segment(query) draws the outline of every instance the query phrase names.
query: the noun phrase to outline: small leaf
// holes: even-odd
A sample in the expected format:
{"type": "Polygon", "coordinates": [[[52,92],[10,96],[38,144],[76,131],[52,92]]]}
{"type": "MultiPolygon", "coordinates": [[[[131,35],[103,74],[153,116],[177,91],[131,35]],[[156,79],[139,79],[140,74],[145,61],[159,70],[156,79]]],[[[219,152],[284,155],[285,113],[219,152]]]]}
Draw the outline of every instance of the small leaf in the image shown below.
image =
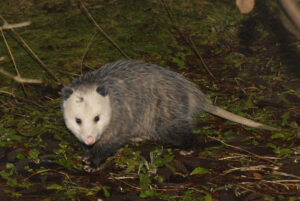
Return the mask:
{"type": "Polygon", "coordinates": [[[291,113],[287,112],[285,113],[281,116],[282,120],[282,121],[281,125],[284,126],[288,124],[288,120],[290,119],[290,114],[291,113]]]}
{"type": "Polygon", "coordinates": [[[103,187],[102,189],[104,193],[104,195],[106,198],[110,197],[110,194],[106,187],[103,187]]]}
{"type": "Polygon", "coordinates": [[[151,183],[151,179],[150,179],[149,175],[145,174],[140,174],[139,177],[140,183],[140,187],[144,189],[147,189],[151,183]]]}
{"type": "Polygon", "coordinates": [[[283,138],[287,138],[285,137],[287,136],[282,133],[276,133],[272,135],[271,138],[272,139],[283,138]]]}
{"type": "Polygon", "coordinates": [[[262,179],[263,177],[260,173],[256,172],[254,172],[252,173],[255,178],[258,179],[262,179]]]}
{"type": "Polygon", "coordinates": [[[194,169],[190,174],[190,175],[205,174],[209,173],[210,171],[211,170],[204,168],[198,167],[194,169]]]}
{"type": "Polygon", "coordinates": [[[61,190],[64,188],[60,185],[56,184],[52,184],[48,186],[47,185],[47,190],[51,190],[52,189],[57,190],[61,190]]]}
{"type": "Polygon", "coordinates": [[[29,157],[32,159],[37,160],[40,153],[37,149],[33,149],[29,151],[29,157]]]}
{"type": "Polygon", "coordinates": [[[146,191],[141,191],[139,196],[142,198],[145,198],[150,197],[155,195],[155,191],[153,190],[144,190],[146,191]]]}
{"type": "Polygon", "coordinates": [[[206,194],[205,198],[204,196],[205,201],[212,201],[212,198],[210,194],[206,194]]]}

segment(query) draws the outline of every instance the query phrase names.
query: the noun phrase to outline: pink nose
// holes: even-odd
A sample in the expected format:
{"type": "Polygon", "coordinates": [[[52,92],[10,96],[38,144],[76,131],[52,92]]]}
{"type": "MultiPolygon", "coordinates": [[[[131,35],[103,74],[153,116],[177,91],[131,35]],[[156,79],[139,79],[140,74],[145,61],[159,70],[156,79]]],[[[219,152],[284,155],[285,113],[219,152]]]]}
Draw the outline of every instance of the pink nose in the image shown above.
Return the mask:
{"type": "Polygon", "coordinates": [[[85,139],[85,144],[89,145],[93,145],[95,142],[95,138],[91,136],[88,136],[86,140],[85,139]]]}

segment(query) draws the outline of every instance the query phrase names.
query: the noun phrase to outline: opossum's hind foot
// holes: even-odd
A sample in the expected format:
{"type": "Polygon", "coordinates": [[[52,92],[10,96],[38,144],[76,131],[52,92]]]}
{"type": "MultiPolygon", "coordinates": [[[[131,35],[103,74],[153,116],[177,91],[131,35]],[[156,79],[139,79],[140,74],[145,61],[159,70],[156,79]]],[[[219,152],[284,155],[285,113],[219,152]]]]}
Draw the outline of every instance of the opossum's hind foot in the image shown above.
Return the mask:
{"type": "Polygon", "coordinates": [[[192,128],[188,127],[179,127],[181,128],[176,128],[166,134],[162,136],[163,141],[174,145],[181,148],[188,150],[194,149],[196,147],[197,143],[197,137],[193,132],[192,128]]]}

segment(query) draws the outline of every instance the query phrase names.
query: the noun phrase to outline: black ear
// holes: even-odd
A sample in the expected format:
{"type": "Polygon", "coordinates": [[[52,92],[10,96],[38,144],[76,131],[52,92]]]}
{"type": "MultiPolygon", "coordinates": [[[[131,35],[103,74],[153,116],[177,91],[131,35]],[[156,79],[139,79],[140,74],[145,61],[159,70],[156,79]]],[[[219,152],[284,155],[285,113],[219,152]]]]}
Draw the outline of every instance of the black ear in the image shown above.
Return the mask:
{"type": "Polygon", "coordinates": [[[63,100],[67,100],[72,94],[73,93],[73,89],[72,89],[68,87],[63,87],[65,88],[62,88],[61,92],[62,90],[62,96],[63,100]]]}
{"type": "Polygon", "coordinates": [[[103,85],[98,86],[96,90],[100,95],[105,96],[108,94],[108,90],[109,90],[108,86],[105,84],[101,84],[103,85]]]}

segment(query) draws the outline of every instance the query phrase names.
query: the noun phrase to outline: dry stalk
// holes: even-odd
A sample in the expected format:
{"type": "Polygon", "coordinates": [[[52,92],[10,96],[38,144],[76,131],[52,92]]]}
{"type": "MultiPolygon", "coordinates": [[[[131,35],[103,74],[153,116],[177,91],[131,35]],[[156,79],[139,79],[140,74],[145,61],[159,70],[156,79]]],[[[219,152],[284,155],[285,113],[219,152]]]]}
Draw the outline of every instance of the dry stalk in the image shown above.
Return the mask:
{"type": "MultiPolygon", "coordinates": [[[[5,44],[8,50],[14,66],[15,70],[17,74],[16,78],[17,77],[21,78],[19,77],[21,77],[18,69],[13,55],[9,45],[4,34],[3,30],[1,28],[0,30],[1,34],[5,44]]],[[[27,95],[26,92],[25,86],[24,83],[21,83],[25,96],[27,95]]],[[[5,23],[7,23],[6,21],[5,23]]]]}
{"type": "Polygon", "coordinates": [[[16,82],[23,83],[41,84],[42,82],[42,80],[40,79],[35,79],[23,78],[17,75],[18,76],[15,76],[4,70],[0,68],[0,73],[16,81],[16,82]]]}
{"type": "Polygon", "coordinates": [[[9,24],[6,22],[4,22],[3,26],[0,27],[1,30],[10,29],[18,28],[28,26],[32,23],[29,21],[25,21],[27,22],[23,22],[14,24],[9,24]]]}
{"type": "MultiPolygon", "coordinates": [[[[12,28],[8,29],[13,32],[12,33],[22,42],[23,47],[27,49],[30,53],[31,55],[41,66],[55,81],[62,85],[63,85],[63,84],[57,76],[55,76],[55,75],[42,61],[37,55],[30,47],[20,35],[12,28]]],[[[4,17],[0,15],[0,17],[4,23],[8,23],[7,22],[4,17]]]]}
{"type": "Polygon", "coordinates": [[[91,14],[82,1],[83,0],[79,0],[81,4],[81,5],[88,17],[92,22],[94,25],[109,41],[111,43],[117,48],[122,55],[128,59],[130,59],[130,58],[119,46],[103,29],[95,20],[91,14]]]}
{"type": "Polygon", "coordinates": [[[214,137],[208,136],[207,136],[209,139],[220,142],[222,144],[228,147],[233,148],[237,150],[245,152],[259,159],[269,162],[273,164],[277,165],[279,164],[277,164],[271,160],[270,161],[270,157],[261,156],[251,152],[242,148],[228,144],[221,140],[214,137]]]}
{"type": "Polygon", "coordinates": [[[82,57],[81,62],[81,76],[83,73],[83,64],[86,56],[90,48],[90,46],[91,46],[94,39],[97,34],[97,31],[95,31],[88,44],[82,57]]]}
{"type": "Polygon", "coordinates": [[[0,90],[0,93],[6,94],[11,96],[15,97],[15,94],[14,93],[2,90],[0,90]]]}
{"type": "Polygon", "coordinates": [[[54,172],[64,175],[71,183],[71,180],[68,174],[64,172],[53,169],[47,169],[43,170],[36,172],[32,174],[23,180],[26,181],[32,177],[36,175],[41,174],[47,172],[54,172]]]}
{"type": "Polygon", "coordinates": [[[221,175],[229,174],[229,173],[237,171],[243,171],[241,172],[250,171],[263,171],[265,169],[278,169],[278,167],[274,167],[263,165],[258,165],[256,166],[240,167],[234,168],[224,171],[221,175]]]}
{"type": "Polygon", "coordinates": [[[215,76],[213,74],[210,70],[209,68],[206,64],[203,58],[200,54],[195,44],[189,35],[189,37],[186,37],[184,33],[181,31],[176,22],[174,19],[173,15],[169,7],[165,1],[163,0],[161,0],[161,3],[165,9],[170,20],[174,29],[178,32],[181,38],[184,39],[185,43],[190,47],[195,54],[200,60],[202,64],[205,69],[214,80],[216,80],[215,76]]]}

